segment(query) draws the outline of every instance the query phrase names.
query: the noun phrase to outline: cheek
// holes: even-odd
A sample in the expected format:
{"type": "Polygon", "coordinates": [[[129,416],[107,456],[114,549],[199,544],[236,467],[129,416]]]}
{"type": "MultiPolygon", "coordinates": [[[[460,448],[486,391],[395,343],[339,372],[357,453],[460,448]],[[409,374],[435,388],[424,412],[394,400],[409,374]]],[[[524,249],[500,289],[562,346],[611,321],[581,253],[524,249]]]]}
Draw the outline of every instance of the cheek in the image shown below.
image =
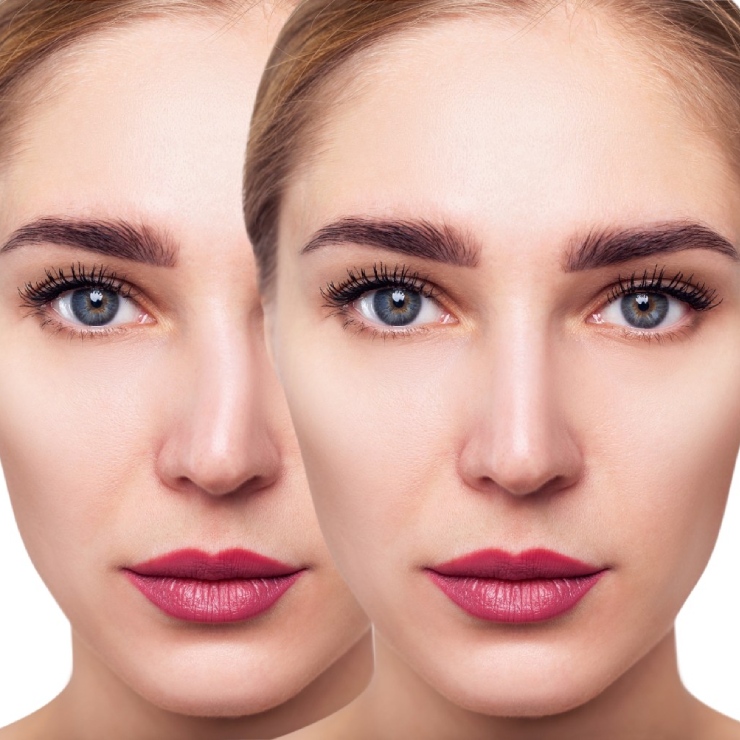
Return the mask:
{"type": "Polygon", "coordinates": [[[397,551],[408,538],[410,524],[425,506],[425,497],[419,494],[431,468],[438,468],[441,456],[449,457],[449,442],[442,433],[449,418],[448,408],[452,394],[440,391],[449,385],[454,360],[441,361],[431,344],[413,347],[402,340],[378,340],[363,336],[352,337],[350,341],[312,334],[304,329],[292,336],[286,333],[278,361],[316,507],[328,544],[341,562],[360,561],[370,550],[382,553],[397,551]],[[399,540],[401,530],[407,535],[399,540]]]}
{"type": "Polygon", "coordinates": [[[109,346],[106,351],[96,351],[94,346],[56,336],[39,341],[13,341],[14,353],[3,358],[0,370],[0,453],[16,517],[28,551],[44,579],[52,586],[70,583],[70,571],[85,569],[89,559],[106,553],[105,545],[117,529],[118,515],[123,504],[122,491],[132,475],[132,456],[140,445],[141,425],[140,400],[132,390],[133,369],[119,349],[109,346]]]}
{"type": "Polygon", "coordinates": [[[677,610],[704,569],[716,541],[740,444],[740,352],[731,347],[725,351],[723,346],[682,348],[677,344],[673,349],[658,349],[647,373],[641,363],[602,362],[594,375],[601,389],[585,376],[578,382],[583,393],[602,402],[593,405],[589,422],[595,434],[585,441],[593,494],[600,504],[592,512],[604,542],[612,542],[615,565],[630,570],[638,593],[661,579],[663,595],[677,610]]]}

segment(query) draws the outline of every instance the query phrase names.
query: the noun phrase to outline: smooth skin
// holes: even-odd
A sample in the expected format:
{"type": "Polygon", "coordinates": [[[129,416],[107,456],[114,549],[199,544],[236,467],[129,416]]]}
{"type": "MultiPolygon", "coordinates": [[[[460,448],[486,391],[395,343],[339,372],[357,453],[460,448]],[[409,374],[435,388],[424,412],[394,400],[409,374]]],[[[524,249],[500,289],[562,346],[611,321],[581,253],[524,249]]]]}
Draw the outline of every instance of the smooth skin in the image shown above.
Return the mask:
{"type": "Polygon", "coordinates": [[[272,738],[317,720],[349,702],[366,684],[372,668],[367,620],[334,569],[317,525],[286,404],[266,356],[254,264],[241,213],[241,172],[251,109],[259,75],[286,12],[264,3],[235,19],[171,14],[132,23],[81,43],[50,63],[32,81],[38,93],[22,124],[19,146],[0,168],[0,244],[22,226],[42,217],[127,222],[162,235],[174,254],[174,265],[160,267],[49,242],[30,244],[0,254],[0,453],[18,524],[31,558],[72,624],[74,669],[64,692],[38,713],[0,732],[2,740],[133,738],[272,738]],[[133,587],[120,569],[186,546],[213,553],[238,546],[308,569],[273,609],[251,620],[223,625],[190,624],[164,615],[133,587]],[[90,328],[63,317],[60,300],[33,310],[23,306],[18,290],[79,264],[89,273],[101,266],[125,283],[118,315],[107,326],[90,328]]]}
{"type": "Polygon", "coordinates": [[[281,211],[277,277],[267,304],[268,339],[291,409],[322,529],[337,564],[376,627],[376,672],[368,690],[349,708],[292,738],[523,740],[682,740],[740,738],[740,726],[697,702],[679,682],[673,621],[713,552],[740,441],[740,260],[724,252],[685,242],[681,251],[624,254],[617,263],[573,271],[566,266],[589,234],[642,232],[692,223],[711,230],[735,251],[740,240],[740,188],[726,142],[710,136],[705,120],[679,104],[671,84],[632,40],[615,32],[608,16],[562,4],[534,25],[483,14],[440,22],[391,38],[343,71],[344,94],[338,105],[326,109],[321,140],[290,182],[281,211]],[[506,625],[473,618],[449,600],[432,582],[425,569],[484,547],[515,552],[544,547],[606,569],[600,581],[571,612],[538,624],[506,625]],[[460,234],[474,258],[462,267],[348,239],[303,252],[321,230],[344,219],[431,224],[460,234]],[[651,330],[637,330],[625,320],[617,287],[657,269],[666,279],[721,302],[704,311],[668,294],[670,314],[651,330]],[[369,310],[374,288],[332,301],[361,271],[413,275],[424,308],[412,325],[394,329],[369,310]]]}

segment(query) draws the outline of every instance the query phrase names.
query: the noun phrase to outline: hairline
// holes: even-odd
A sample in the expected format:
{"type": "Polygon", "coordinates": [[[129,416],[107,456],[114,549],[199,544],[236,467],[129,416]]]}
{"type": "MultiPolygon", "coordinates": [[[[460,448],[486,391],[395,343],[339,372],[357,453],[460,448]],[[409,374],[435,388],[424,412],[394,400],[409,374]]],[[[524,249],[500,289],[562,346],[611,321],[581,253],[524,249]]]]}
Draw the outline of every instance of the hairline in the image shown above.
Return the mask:
{"type": "MultiPolygon", "coordinates": [[[[635,67],[653,71],[644,78],[658,82],[671,100],[673,109],[693,131],[714,141],[723,153],[722,163],[740,184],[739,164],[723,129],[723,118],[711,90],[701,91],[701,98],[708,104],[704,109],[692,94],[698,86],[693,81],[680,80],[680,71],[692,65],[681,63],[678,72],[662,62],[662,55],[627,22],[622,21],[615,8],[624,5],[620,0],[554,0],[541,4],[501,7],[484,0],[467,0],[448,8],[438,8],[412,27],[403,24],[393,29],[342,59],[313,87],[310,103],[304,104],[301,116],[301,127],[295,141],[296,145],[277,192],[278,213],[273,225],[271,274],[263,275],[263,265],[260,259],[260,289],[268,300],[274,297],[283,207],[291,186],[321,153],[327,130],[354,95],[361,95],[364,84],[372,84],[372,72],[380,68],[384,61],[382,52],[415,32],[426,32],[443,23],[464,21],[476,14],[509,19],[531,19],[534,26],[558,7],[574,6],[573,13],[587,12],[608,23],[609,43],[617,42],[626,53],[632,52],[635,67]],[[716,130],[706,128],[709,122],[716,124],[716,130]],[[331,96],[331,108],[324,104],[327,98],[331,96]],[[355,74],[360,68],[363,74],[355,74]]],[[[665,31],[656,42],[660,50],[670,49],[672,44],[665,31]]],[[[678,50],[677,55],[683,63],[689,57],[678,50]]],[[[531,30],[528,23],[514,36],[531,30]]],[[[627,12],[630,22],[636,14],[627,12]]],[[[697,76],[710,73],[698,71],[697,76]]]]}
{"type": "Polygon", "coordinates": [[[0,174],[23,149],[23,135],[28,123],[43,105],[51,101],[66,88],[63,83],[51,88],[53,79],[76,63],[88,48],[92,48],[106,34],[123,32],[148,20],[159,21],[187,19],[217,20],[222,17],[225,27],[253,9],[271,2],[274,6],[290,4],[292,0],[218,0],[214,2],[207,0],[134,0],[111,12],[110,16],[73,34],[56,48],[51,49],[18,75],[5,90],[2,101],[3,112],[0,121],[0,174]]]}

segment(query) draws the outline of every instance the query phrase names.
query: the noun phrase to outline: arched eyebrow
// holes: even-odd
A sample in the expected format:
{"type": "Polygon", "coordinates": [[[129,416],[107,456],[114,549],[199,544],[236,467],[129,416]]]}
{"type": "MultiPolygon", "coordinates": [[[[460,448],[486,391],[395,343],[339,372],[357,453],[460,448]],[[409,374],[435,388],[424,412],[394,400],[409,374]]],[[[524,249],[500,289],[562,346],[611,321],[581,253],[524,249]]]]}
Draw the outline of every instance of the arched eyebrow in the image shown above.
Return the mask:
{"type": "Polygon", "coordinates": [[[591,231],[585,239],[575,240],[566,254],[563,267],[567,273],[596,269],[625,262],[637,258],[651,256],[655,254],[677,252],[692,249],[710,250],[728,257],[734,261],[740,260],[740,254],[730,241],[713,230],[701,224],[682,222],[668,222],[655,225],[622,230],[611,229],[591,231]]]}
{"type": "Polygon", "coordinates": [[[166,235],[149,226],[133,224],[123,220],[87,220],[52,217],[44,217],[27,224],[16,230],[0,249],[0,254],[9,252],[28,245],[52,244],[73,248],[82,249],[92,252],[160,267],[172,267],[176,264],[177,248],[166,235]]]}
{"type": "Polygon", "coordinates": [[[383,249],[433,261],[464,267],[475,267],[478,263],[480,251],[478,247],[456,230],[447,225],[437,226],[427,221],[385,220],[352,217],[340,219],[318,230],[301,250],[301,254],[311,253],[327,246],[349,244],[383,249]]]}
{"type": "MultiPolygon", "coordinates": [[[[302,249],[301,254],[309,253],[330,245],[351,244],[384,249],[416,257],[463,267],[476,267],[479,261],[481,248],[449,225],[437,226],[427,221],[385,220],[352,217],[341,219],[322,228],[316,232],[302,249]]],[[[568,273],[596,269],[622,263],[637,258],[692,249],[711,250],[739,262],[740,254],[730,241],[713,230],[701,224],[688,222],[667,222],[649,226],[626,229],[601,229],[591,231],[585,238],[575,239],[566,253],[562,268],[568,273]]]]}

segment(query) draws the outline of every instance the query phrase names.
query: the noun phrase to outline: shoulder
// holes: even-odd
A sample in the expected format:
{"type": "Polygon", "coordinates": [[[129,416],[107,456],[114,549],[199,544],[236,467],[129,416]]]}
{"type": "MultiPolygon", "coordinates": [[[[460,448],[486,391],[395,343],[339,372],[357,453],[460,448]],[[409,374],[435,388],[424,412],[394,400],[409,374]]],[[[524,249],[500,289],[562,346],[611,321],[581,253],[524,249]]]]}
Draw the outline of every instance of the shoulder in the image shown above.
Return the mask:
{"type": "Polygon", "coordinates": [[[52,740],[57,737],[57,733],[54,729],[52,702],[30,715],[12,724],[0,729],[0,740],[52,740]]]}
{"type": "Polygon", "coordinates": [[[723,715],[717,714],[715,734],[712,735],[713,740],[740,740],[740,722],[737,721],[723,715]]]}
{"type": "Polygon", "coordinates": [[[740,740],[740,722],[739,722],[704,705],[701,705],[701,721],[697,724],[701,731],[701,737],[707,740],[740,740]]]}

